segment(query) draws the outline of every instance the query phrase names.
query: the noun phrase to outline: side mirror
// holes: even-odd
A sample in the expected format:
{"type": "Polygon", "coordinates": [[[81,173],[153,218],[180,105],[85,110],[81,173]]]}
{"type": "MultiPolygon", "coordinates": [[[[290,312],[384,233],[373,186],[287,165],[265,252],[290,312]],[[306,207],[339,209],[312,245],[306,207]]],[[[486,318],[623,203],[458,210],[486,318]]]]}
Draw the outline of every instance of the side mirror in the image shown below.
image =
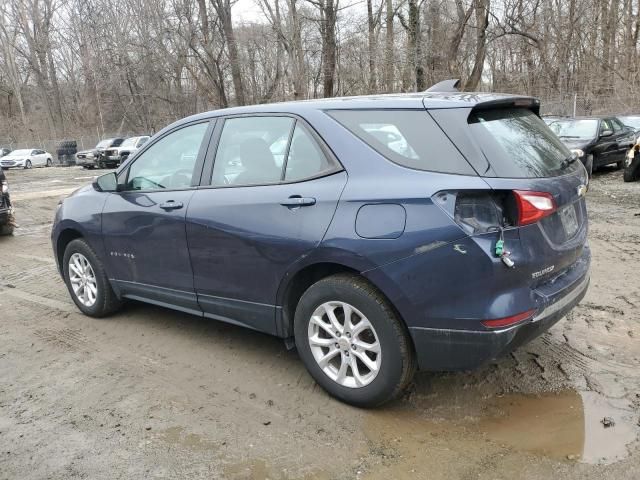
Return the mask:
{"type": "Polygon", "coordinates": [[[97,178],[93,185],[96,190],[103,192],[114,192],[118,191],[118,186],[117,177],[114,171],[97,178]]]}
{"type": "Polygon", "coordinates": [[[609,129],[608,129],[601,131],[600,137],[608,137],[613,135],[613,131],[609,129]]]}

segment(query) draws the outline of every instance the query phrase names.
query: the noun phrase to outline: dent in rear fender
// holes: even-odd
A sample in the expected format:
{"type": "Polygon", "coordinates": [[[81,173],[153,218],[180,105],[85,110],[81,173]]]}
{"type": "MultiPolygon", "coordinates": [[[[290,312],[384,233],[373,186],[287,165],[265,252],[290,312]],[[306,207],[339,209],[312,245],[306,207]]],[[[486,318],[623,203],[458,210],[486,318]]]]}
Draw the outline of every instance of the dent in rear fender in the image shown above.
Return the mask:
{"type": "Polygon", "coordinates": [[[487,237],[467,237],[440,245],[424,252],[382,266],[366,272],[365,276],[382,290],[390,298],[409,327],[419,327],[465,329],[479,329],[479,320],[489,318],[501,318],[536,307],[537,298],[529,286],[528,273],[517,268],[508,268],[490,252],[495,239],[487,237]]]}

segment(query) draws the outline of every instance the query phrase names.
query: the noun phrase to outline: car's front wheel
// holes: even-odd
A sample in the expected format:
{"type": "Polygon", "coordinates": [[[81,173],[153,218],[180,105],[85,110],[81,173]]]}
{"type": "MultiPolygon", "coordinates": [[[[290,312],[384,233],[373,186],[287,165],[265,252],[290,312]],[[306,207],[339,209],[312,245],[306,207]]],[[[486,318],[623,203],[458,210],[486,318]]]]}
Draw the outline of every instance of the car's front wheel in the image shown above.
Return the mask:
{"type": "Polygon", "coordinates": [[[32,164],[30,160],[27,160],[25,163],[24,169],[30,169],[32,168],[32,164]]]}
{"type": "Polygon", "coordinates": [[[406,329],[382,294],[363,279],[353,275],[339,274],[318,281],[303,294],[296,309],[294,330],[297,349],[305,365],[316,382],[332,395],[345,402],[359,407],[371,407],[380,405],[398,396],[410,382],[415,370],[415,360],[411,342],[406,329]]]}
{"type": "Polygon", "coordinates": [[[95,317],[102,317],[113,313],[121,306],[121,302],[114,293],[102,264],[89,245],[82,239],[77,239],[70,242],[65,250],[63,262],[64,279],[73,301],[84,314],[95,317]]]}

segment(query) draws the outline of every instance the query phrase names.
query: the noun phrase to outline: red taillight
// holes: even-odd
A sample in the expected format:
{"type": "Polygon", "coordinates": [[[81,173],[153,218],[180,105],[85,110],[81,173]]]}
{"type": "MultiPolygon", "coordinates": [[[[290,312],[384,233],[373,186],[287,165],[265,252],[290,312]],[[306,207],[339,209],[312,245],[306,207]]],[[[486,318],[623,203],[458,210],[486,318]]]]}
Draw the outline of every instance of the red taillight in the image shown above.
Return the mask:
{"type": "Polygon", "coordinates": [[[516,315],[512,315],[509,317],[499,318],[495,318],[491,320],[484,320],[481,322],[485,327],[489,328],[493,328],[508,327],[524,320],[527,320],[532,317],[534,313],[537,313],[535,308],[532,310],[528,310],[525,312],[519,313],[516,315]]]}
{"type": "Polygon", "coordinates": [[[557,207],[552,195],[546,192],[527,191],[519,190],[513,190],[518,210],[518,226],[534,223],[556,211],[557,207]]]}
{"type": "Polygon", "coordinates": [[[533,309],[522,313],[507,317],[496,319],[485,320],[481,322],[485,327],[490,328],[494,328],[507,327],[515,324],[527,319],[531,318],[537,310],[533,309]]]}

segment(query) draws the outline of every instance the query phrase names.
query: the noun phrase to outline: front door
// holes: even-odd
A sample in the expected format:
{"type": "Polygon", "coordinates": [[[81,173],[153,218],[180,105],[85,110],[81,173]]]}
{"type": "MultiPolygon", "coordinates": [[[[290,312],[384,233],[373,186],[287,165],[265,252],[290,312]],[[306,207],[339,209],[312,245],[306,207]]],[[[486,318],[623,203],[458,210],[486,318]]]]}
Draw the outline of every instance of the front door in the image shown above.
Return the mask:
{"type": "Polygon", "coordinates": [[[328,228],[347,177],[319,140],[302,121],[285,115],[227,118],[223,125],[209,187],[202,187],[194,195],[187,214],[187,233],[194,273],[194,285],[200,306],[207,316],[275,334],[276,294],[282,278],[292,265],[319,244],[328,228]]]}
{"type": "Polygon", "coordinates": [[[125,170],[119,174],[120,191],[109,196],[103,209],[102,222],[103,235],[110,275],[124,296],[169,306],[193,313],[200,313],[193,288],[193,276],[187,246],[185,227],[185,215],[199,178],[211,130],[209,121],[189,125],[170,132],[153,143],[125,170]]]}

